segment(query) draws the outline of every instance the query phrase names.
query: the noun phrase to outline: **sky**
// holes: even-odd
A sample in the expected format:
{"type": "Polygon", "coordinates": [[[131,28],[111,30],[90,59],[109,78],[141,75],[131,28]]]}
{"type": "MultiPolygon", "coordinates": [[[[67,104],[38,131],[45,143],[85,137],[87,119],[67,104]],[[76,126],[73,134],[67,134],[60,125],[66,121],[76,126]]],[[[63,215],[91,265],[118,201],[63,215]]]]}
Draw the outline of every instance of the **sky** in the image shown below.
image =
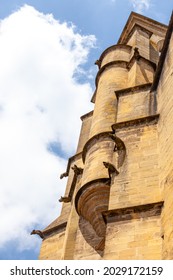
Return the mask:
{"type": "Polygon", "coordinates": [[[131,11],[140,13],[163,23],[168,24],[172,9],[172,0],[163,1],[152,0],[37,0],[0,0],[0,149],[0,211],[1,215],[0,236],[0,260],[20,260],[37,259],[41,243],[41,238],[29,234],[34,229],[43,229],[59,215],[61,206],[57,199],[64,195],[66,179],[60,180],[58,176],[66,170],[68,158],[75,154],[81,123],[80,116],[92,110],[94,106],[89,102],[95,88],[95,76],[97,72],[97,68],[94,63],[106,48],[116,43],[131,11]]]}

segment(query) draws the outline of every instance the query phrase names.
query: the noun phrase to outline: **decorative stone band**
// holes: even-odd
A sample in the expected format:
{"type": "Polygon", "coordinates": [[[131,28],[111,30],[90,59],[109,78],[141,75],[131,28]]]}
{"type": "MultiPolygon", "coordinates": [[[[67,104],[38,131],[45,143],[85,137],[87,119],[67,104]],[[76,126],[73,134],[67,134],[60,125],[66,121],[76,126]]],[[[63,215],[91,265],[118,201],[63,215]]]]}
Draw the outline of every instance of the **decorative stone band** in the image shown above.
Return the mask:
{"type": "Polygon", "coordinates": [[[131,127],[134,126],[143,126],[152,125],[157,123],[159,118],[159,114],[154,114],[156,115],[152,115],[144,117],[131,120],[127,121],[125,121],[113,124],[112,127],[112,129],[115,133],[118,130],[131,127]]]}
{"type": "Polygon", "coordinates": [[[129,52],[130,53],[132,49],[133,48],[129,45],[121,44],[115,44],[117,45],[113,45],[109,47],[103,52],[98,60],[100,65],[101,65],[103,58],[110,52],[114,51],[118,49],[122,49],[129,52]]]}
{"type": "Polygon", "coordinates": [[[101,75],[105,70],[106,69],[107,69],[113,66],[116,67],[120,67],[128,69],[127,68],[128,62],[123,60],[115,60],[117,61],[112,61],[106,64],[102,67],[100,69],[97,74],[95,81],[96,88],[97,88],[99,80],[101,75]]]}
{"type": "Polygon", "coordinates": [[[115,144],[116,150],[114,148],[114,151],[116,151],[124,149],[125,151],[125,146],[122,140],[116,136],[114,134],[113,136],[113,131],[106,131],[108,132],[103,132],[95,135],[86,142],[83,149],[82,156],[83,163],[85,163],[85,160],[87,152],[90,148],[91,147],[96,143],[100,142],[104,140],[110,140],[115,142],[115,144]]]}
{"type": "Polygon", "coordinates": [[[106,178],[102,178],[100,179],[94,180],[89,182],[82,187],[80,189],[77,193],[76,196],[75,201],[75,205],[77,213],[90,223],[95,231],[98,237],[105,237],[106,227],[105,223],[103,219],[102,212],[107,210],[108,208],[110,189],[110,179],[106,178]]]}
{"type": "Polygon", "coordinates": [[[116,90],[115,93],[118,100],[119,98],[119,97],[127,95],[132,94],[135,92],[141,91],[141,92],[145,91],[150,90],[152,84],[151,83],[147,83],[145,84],[139,85],[132,87],[127,88],[119,90],[116,90]]]}
{"type": "Polygon", "coordinates": [[[162,209],[164,202],[162,201],[158,202],[149,204],[135,206],[124,208],[116,209],[105,211],[102,213],[105,223],[117,222],[130,220],[135,219],[145,218],[148,217],[157,216],[161,214],[162,209]]]}
{"type": "Polygon", "coordinates": [[[114,66],[125,68],[129,70],[133,65],[136,60],[140,61],[140,60],[145,63],[146,63],[152,67],[155,72],[156,68],[156,64],[149,60],[143,57],[139,54],[137,57],[135,54],[134,52],[134,54],[129,62],[122,60],[118,60],[112,61],[106,64],[102,67],[100,69],[97,74],[95,82],[96,86],[96,89],[101,75],[105,70],[106,69],[111,67],[112,66],[116,67],[114,66]]]}
{"type": "Polygon", "coordinates": [[[112,131],[111,130],[109,131],[103,132],[95,135],[86,142],[83,149],[82,154],[82,159],[84,164],[85,162],[85,160],[87,152],[92,145],[93,145],[97,142],[98,143],[100,141],[109,139],[112,140],[112,134],[111,136],[112,131]]]}

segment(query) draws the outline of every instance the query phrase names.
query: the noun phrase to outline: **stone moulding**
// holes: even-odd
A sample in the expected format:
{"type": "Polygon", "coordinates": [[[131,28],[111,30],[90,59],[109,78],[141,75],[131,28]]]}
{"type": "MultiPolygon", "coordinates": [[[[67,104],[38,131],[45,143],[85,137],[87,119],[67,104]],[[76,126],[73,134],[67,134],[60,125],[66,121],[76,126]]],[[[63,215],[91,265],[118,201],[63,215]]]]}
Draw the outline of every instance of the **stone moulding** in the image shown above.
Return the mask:
{"type": "Polygon", "coordinates": [[[154,114],[156,115],[152,115],[140,118],[134,119],[127,121],[125,121],[113,124],[112,127],[112,129],[115,133],[118,130],[127,128],[135,126],[145,126],[150,125],[157,124],[159,118],[159,114],[154,114]]]}
{"type": "Polygon", "coordinates": [[[109,47],[103,52],[98,60],[100,63],[100,65],[103,59],[107,54],[108,53],[114,50],[119,49],[123,49],[129,51],[129,53],[131,52],[132,48],[130,45],[120,44],[115,44],[117,45],[113,45],[109,47]]]}
{"type": "MultiPolygon", "coordinates": [[[[84,164],[85,162],[87,152],[93,144],[100,142],[98,141],[107,140],[111,139],[110,140],[114,141],[115,145],[113,152],[118,152],[118,154],[119,156],[122,152],[123,150],[123,162],[126,154],[126,149],[124,143],[120,138],[113,134],[113,131],[106,131],[108,132],[103,132],[93,136],[93,137],[88,140],[84,146],[82,154],[82,159],[84,164]]],[[[118,167],[122,166],[121,162],[118,167]]]]}
{"type": "Polygon", "coordinates": [[[96,95],[97,93],[97,89],[99,81],[100,78],[103,72],[107,69],[113,66],[114,67],[119,67],[127,69],[128,72],[136,61],[145,63],[153,68],[153,71],[156,71],[156,64],[153,62],[145,58],[139,54],[139,55],[137,58],[135,54],[134,54],[130,60],[129,62],[122,60],[118,60],[112,61],[106,64],[102,67],[99,70],[96,77],[95,82],[96,88],[94,93],[91,99],[91,102],[95,102],[96,95]]]}
{"type": "Polygon", "coordinates": [[[82,159],[84,164],[85,162],[86,154],[88,150],[94,143],[104,139],[104,140],[106,139],[110,140],[109,139],[111,140],[112,138],[112,134],[111,136],[112,131],[111,130],[109,131],[103,132],[95,135],[88,140],[85,144],[83,148],[82,155],[82,159]]]}
{"type": "Polygon", "coordinates": [[[134,24],[134,25],[126,38],[123,43],[125,44],[128,43],[129,40],[133,34],[136,30],[141,31],[147,34],[149,38],[152,36],[153,32],[152,32],[146,28],[141,26],[137,24],[134,24]]]}
{"type": "Polygon", "coordinates": [[[124,68],[127,69],[128,62],[123,60],[114,60],[116,61],[112,61],[106,64],[102,67],[100,69],[97,74],[95,81],[96,88],[97,88],[99,80],[101,75],[106,69],[111,67],[111,66],[124,68]]]}
{"type": "Polygon", "coordinates": [[[127,64],[127,69],[130,70],[135,62],[137,61],[141,62],[140,61],[147,64],[148,65],[152,67],[155,72],[156,70],[156,64],[153,62],[145,58],[140,55],[137,57],[135,56],[137,55],[133,55],[133,56],[129,62],[127,64]]]}
{"type": "Polygon", "coordinates": [[[143,25],[143,29],[144,28],[146,29],[144,26],[146,26],[146,22],[149,28],[146,28],[149,30],[150,28],[154,26],[155,31],[156,29],[163,32],[163,33],[166,32],[167,28],[167,25],[161,23],[147,17],[142,15],[138,16],[140,15],[134,12],[131,12],[131,13],[125,26],[122,32],[118,41],[118,44],[122,44],[126,43],[127,37],[128,39],[129,34],[133,28],[134,25],[139,21],[140,21],[140,26],[143,25]]]}
{"type": "Polygon", "coordinates": [[[152,83],[148,83],[140,85],[139,85],[123,89],[120,90],[116,90],[115,93],[118,100],[120,96],[122,96],[132,94],[136,92],[142,91],[141,92],[148,90],[150,90],[152,83]]]}
{"type": "Polygon", "coordinates": [[[102,213],[105,223],[118,222],[122,221],[126,221],[134,219],[148,218],[149,217],[156,216],[160,215],[163,207],[164,202],[163,201],[159,201],[161,202],[158,202],[142,205],[135,206],[124,208],[115,209],[111,210],[105,211],[102,213]]]}
{"type": "Polygon", "coordinates": [[[129,62],[122,60],[118,60],[112,61],[106,64],[102,67],[100,69],[97,74],[95,81],[96,88],[97,88],[100,77],[103,72],[108,68],[112,66],[120,67],[125,68],[128,70],[130,70],[136,60],[141,61],[149,65],[153,68],[154,72],[156,69],[156,64],[153,62],[145,58],[139,54],[138,57],[134,54],[130,60],[129,62]]]}

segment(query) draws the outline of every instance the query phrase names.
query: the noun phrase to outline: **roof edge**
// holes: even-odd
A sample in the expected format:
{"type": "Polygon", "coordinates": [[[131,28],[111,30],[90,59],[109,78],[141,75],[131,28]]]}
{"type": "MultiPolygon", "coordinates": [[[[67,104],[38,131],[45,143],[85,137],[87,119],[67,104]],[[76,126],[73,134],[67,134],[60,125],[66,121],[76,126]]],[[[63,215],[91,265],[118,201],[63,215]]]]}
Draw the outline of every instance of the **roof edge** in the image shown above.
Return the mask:
{"type": "Polygon", "coordinates": [[[124,36],[125,38],[125,33],[128,28],[130,21],[131,23],[132,18],[136,17],[142,19],[146,21],[146,20],[154,24],[158,25],[163,28],[166,29],[168,28],[168,26],[164,24],[150,18],[140,14],[133,11],[130,14],[128,19],[121,34],[117,43],[118,44],[123,44],[124,36]]]}

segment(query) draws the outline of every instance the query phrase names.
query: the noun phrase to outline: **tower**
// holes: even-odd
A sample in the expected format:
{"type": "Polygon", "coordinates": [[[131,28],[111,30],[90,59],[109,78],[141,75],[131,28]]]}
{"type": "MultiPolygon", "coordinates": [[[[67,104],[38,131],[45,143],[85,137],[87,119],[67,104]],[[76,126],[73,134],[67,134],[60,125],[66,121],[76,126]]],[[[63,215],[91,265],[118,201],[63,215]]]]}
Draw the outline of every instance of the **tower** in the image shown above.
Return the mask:
{"type": "Polygon", "coordinates": [[[168,27],[165,25],[133,12],[132,11],[117,44],[107,48],[96,62],[98,66],[98,72],[96,78],[96,88],[91,101],[94,103],[94,110],[81,117],[82,125],[76,154],[69,159],[66,171],[60,177],[69,176],[64,196],[60,198],[62,209],[60,216],[45,229],[41,231],[35,231],[43,240],[39,259],[156,259],[173,259],[173,195],[173,160],[173,128],[172,124],[173,116],[173,38],[172,34],[173,26],[173,16],[168,27]]]}

